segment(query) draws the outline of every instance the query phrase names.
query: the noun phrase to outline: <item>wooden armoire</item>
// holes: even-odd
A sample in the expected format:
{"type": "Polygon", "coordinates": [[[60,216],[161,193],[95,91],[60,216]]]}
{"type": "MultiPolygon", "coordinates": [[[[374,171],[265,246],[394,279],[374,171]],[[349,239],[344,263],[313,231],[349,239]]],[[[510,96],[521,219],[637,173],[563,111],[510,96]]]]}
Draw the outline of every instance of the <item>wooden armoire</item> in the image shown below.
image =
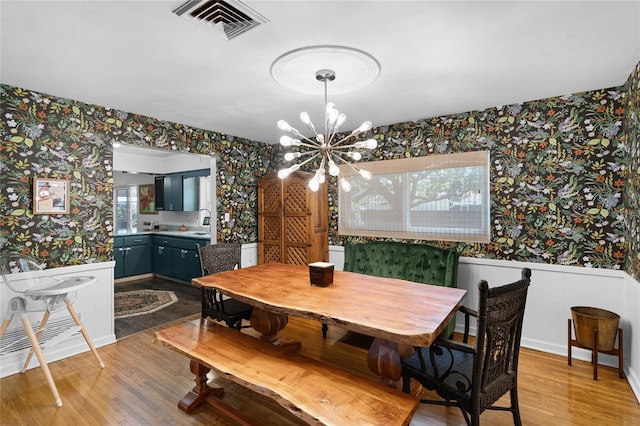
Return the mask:
{"type": "Polygon", "coordinates": [[[276,172],[272,172],[258,180],[258,263],[279,263],[303,265],[318,261],[328,261],[328,198],[327,183],[322,184],[317,192],[310,191],[308,183],[314,174],[297,171],[285,179],[279,179],[276,172]]]}

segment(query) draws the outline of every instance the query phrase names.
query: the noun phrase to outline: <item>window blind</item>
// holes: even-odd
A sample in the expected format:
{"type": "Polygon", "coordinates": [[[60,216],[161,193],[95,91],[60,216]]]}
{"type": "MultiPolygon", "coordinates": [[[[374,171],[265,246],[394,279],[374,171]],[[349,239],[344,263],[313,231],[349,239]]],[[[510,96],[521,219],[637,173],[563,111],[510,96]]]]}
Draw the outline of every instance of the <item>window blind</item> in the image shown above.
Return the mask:
{"type": "Polygon", "coordinates": [[[451,241],[489,242],[490,235],[489,226],[490,199],[489,194],[489,151],[475,151],[462,153],[434,155],[422,157],[359,163],[358,167],[368,170],[373,176],[370,181],[365,181],[349,164],[340,165],[341,174],[351,183],[351,191],[345,192],[339,186],[339,234],[359,236],[451,241]]]}

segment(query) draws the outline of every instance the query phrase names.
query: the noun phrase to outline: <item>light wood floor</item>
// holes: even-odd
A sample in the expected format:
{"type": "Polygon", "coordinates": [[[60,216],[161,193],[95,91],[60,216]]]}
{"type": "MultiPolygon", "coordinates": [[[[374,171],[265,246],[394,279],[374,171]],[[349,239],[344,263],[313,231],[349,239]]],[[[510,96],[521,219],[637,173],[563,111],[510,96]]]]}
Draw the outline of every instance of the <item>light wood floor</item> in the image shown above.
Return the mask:
{"type": "MultiPolygon", "coordinates": [[[[38,367],[0,380],[0,425],[234,425],[232,421],[205,404],[189,415],[177,409],[177,403],[194,384],[185,358],[153,342],[153,332],[147,331],[127,337],[114,344],[98,349],[107,367],[100,370],[90,352],[49,364],[64,404],[62,408],[56,408],[42,372],[38,367]]],[[[525,425],[579,425],[584,426],[640,425],[640,406],[634,396],[627,381],[618,378],[616,369],[600,366],[598,381],[593,381],[591,363],[575,360],[569,368],[566,358],[523,349],[520,356],[519,389],[521,414],[525,425]]],[[[374,378],[366,367],[366,350],[341,341],[349,337],[344,330],[330,327],[328,338],[323,342],[319,323],[292,318],[282,334],[302,341],[304,354],[374,378]]],[[[213,375],[217,383],[226,386],[225,400],[266,425],[288,425],[297,424],[295,419],[275,404],[213,375]]],[[[421,404],[411,425],[463,425],[464,421],[458,409],[421,404]]],[[[482,425],[512,425],[510,414],[490,411],[481,416],[482,425]]]]}

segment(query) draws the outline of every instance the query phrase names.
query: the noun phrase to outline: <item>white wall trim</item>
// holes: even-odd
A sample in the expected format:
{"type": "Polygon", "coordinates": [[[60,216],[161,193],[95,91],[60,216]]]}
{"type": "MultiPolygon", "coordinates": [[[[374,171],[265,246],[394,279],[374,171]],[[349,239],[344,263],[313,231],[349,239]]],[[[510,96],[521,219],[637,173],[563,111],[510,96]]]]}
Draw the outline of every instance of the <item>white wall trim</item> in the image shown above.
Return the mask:
{"type": "MultiPolygon", "coordinates": [[[[480,280],[486,280],[490,286],[502,285],[519,279],[522,268],[526,267],[532,270],[532,283],[529,290],[521,343],[523,347],[567,357],[567,323],[571,316],[570,307],[575,306],[592,306],[613,311],[621,316],[620,326],[624,334],[624,367],[625,373],[636,397],[640,403],[640,339],[634,337],[633,332],[640,334],[640,284],[623,271],[487,259],[461,257],[459,261],[458,276],[458,287],[466,289],[468,293],[463,300],[463,304],[475,308],[477,304],[477,286],[480,280]]],[[[329,246],[329,261],[335,264],[337,269],[344,269],[344,250],[342,246],[329,246]]],[[[599,359],[600,363],[617,368],[619,358],[601,353],[599,359]]],[[[590,362],[590,351],[573,347],[573,358],[590,362]]],[[[463,331],[463,317],[460,313],[457,317],[456,331],[463,331]]]]}

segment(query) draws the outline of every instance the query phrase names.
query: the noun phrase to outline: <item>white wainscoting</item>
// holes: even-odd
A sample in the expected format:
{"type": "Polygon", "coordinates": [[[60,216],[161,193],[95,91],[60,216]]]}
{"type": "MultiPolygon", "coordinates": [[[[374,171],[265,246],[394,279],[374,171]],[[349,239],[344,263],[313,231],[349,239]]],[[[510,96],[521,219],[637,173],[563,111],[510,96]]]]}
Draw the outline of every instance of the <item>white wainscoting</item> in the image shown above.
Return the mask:
{"type": "MultiPolygon", "coordinates": [[[[78,276],[95,276],[98,282],[82,288],[78,291],[74,307],[78,313],[94,345],[98,348],[115,342],[114,323],[114,271],[115,261],[48,269],[47,273],[57,277],[78,276]]],[[[44,350],[45,359],[49,363],[81,353],[89,351],[89,348],[81,334],[78,333],[55,345],[44,350]]],[[[0,377],[4,377],[20,372],[29,348],[14,352],[8,351],[0,354],[0,377]]],[[[16,295],[4,284],[0,282],[0,312],[4,321],[7,313],[9,300],[16,295]]],[[[1,342],[4,349],[8,335],[25,335],[20,318],[14,317],[1,342]]],[[[61,308],[51,315],[49,324],[55,323],[59,319],[71,318],[64,304],[61,308]]],[[[36,312],[27,314],[33,325],[40,322],[43,312],[36,312]]],[[[31,359],[30,368],[40,366],[35,356],[31,359]]],[[[96,369],[99,367],[96,361],[96,369]]]]}
{"type": "MultiPolygon", "coordinates": [[[[633,333],[640,333],[640,284],[625,273],[620,271],[530,263],[469,258],[460,258],[458,274],[458,287],[468,290],[462,304],[477,308],[477,286],[480,280],[486,280],[491,287],[517,281],[520,277],[522,268],[526,267],[532,270],[532,283],[529,289],[521,345],[525,347],[567,357],[567,323],[571,316],[570,307],[575,306],[591,306],[613,311],[621,316],[620,326],[623,330],[624,342],[624,367],[627,378],[640,403],[640,338],[633,333]]],[[[342,246],[329,246],[329,261],[335,264],[337,269],[342,269],[344,265],[344,254],[342,246]]],[[[601,353],[598,360],[603,364],[617,367],[619,358],[601,353]]],[[[590,351],[573,347],[573,358],[590,361],[590,351]]],[[[463,331],[463,316],[458,313],[456,331],[463,331]]]]}

